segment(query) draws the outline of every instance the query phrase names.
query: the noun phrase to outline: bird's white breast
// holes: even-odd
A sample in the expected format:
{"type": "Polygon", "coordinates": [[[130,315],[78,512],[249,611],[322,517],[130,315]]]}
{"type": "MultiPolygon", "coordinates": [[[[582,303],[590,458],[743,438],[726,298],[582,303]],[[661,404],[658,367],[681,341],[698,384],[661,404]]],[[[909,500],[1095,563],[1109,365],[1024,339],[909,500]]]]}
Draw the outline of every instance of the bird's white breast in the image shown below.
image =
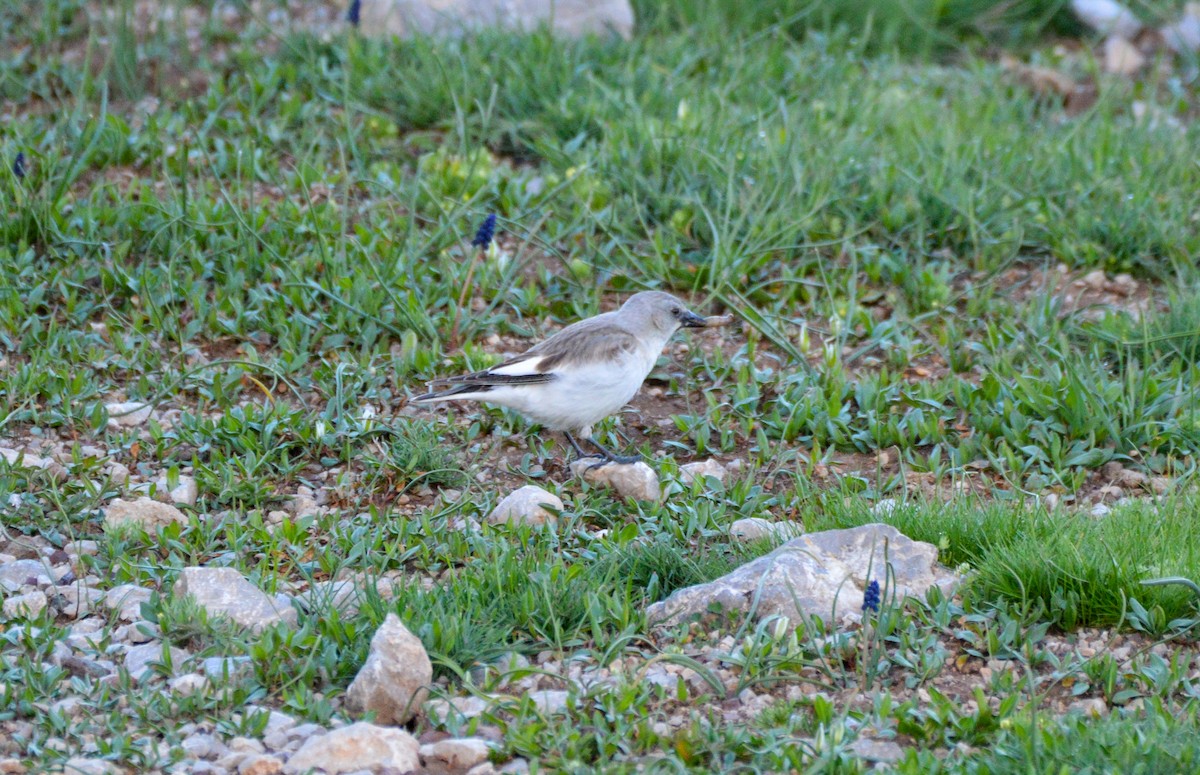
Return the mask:
{"type": "Polygon", "coordinates": [[[555,378],[551,382],[526,386],[516,385],[497,388],[480,397],[483,400],[507,406],[530,417],[548,428],[555,430],[578,431],[588,427],[619,410],[633,398],[653,367],[663,343],[651,343],[612,361],[570,364],[554,371],[555,378]]]}

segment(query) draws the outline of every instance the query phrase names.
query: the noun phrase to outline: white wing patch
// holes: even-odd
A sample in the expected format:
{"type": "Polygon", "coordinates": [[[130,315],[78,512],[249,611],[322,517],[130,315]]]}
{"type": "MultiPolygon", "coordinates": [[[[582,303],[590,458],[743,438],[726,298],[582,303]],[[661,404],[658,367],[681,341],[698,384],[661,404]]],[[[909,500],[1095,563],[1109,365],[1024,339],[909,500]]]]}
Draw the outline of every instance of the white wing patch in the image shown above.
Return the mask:
{"type": "Polygon", "coordinates": [[[535,356],[518,362],[499,366],[488,370],[489,374],[508,376],[523,376],[541,374],[537,367],[543,361],[545,356],[535,356]]]}

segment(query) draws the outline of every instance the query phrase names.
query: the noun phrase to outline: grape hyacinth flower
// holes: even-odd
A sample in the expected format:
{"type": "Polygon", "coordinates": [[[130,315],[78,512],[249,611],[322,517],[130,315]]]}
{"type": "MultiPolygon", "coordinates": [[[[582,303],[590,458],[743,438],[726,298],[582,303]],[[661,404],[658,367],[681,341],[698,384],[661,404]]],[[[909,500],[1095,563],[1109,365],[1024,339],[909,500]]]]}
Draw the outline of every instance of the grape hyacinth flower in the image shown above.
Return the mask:
{"type": "Polygon", "coordinates": [[[23,152],[18,152],[12,165],[12,173],[19,179],[24,179],[26,174],[26,167],[25,156],[23,152]]]}
{"type": "Polygon", "coordinates": [[[871,580],[864,592],[862,607],[863,612],[869,610],[874,611],[878,611],[881,598],[880,595],[880,586],[877,580],[871,580]]]}
{"type": "Polygon", "coordinates": [[[493,213],[487,216],[476,233],[471,245],[486,251],[494,239],[496,223],[496,215],[493,213]]]}
{"type": "Polygon", "coordinates": [[[348,22],[355,28],[359,27],[360,23],[361,7],[361,0],[352,0],[349,6],[346,17],[348,22]]]}

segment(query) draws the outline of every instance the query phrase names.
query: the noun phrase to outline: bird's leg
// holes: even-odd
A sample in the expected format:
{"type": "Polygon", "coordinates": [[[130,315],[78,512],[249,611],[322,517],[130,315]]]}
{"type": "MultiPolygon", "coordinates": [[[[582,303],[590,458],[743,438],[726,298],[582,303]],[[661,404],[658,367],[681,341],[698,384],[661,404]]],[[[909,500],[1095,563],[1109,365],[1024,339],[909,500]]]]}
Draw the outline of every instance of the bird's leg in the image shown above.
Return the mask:
{"type": "Polygon", "coordinates": [[[630,464],[638,462],[642,459],[641,455],[623,456],[616,455],[598,442],[593,437],[589,437],[585,440],[600,451],[605,458],[607,462],[612,462],[620,464],[630,464]]]}
{"type": "Polygon", "coordinates": [[[565,438],[574,450],[576,454],[576,459],[581,459],[588,456],[587,455],[574,438],[571,433],[563,431],[563,434],[565,438]]]}

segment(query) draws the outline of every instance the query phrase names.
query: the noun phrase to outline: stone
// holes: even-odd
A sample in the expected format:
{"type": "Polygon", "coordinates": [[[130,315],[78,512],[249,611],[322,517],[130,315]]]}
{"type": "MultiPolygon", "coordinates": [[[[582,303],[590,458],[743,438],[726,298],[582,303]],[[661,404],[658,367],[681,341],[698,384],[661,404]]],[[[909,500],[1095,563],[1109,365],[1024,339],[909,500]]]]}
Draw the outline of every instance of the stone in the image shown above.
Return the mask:
{"type": "Polygon", "coordinates": [[[126,771],[114,763],[106,760],[81,757],[72,757],[62,764],[62,772],[72,775],[123,775],[126,771]]]}
{"type": "Polygon", "coordinates": [[[169,488],[169,479],[165,475],[155,482],[156,499],[178,505],[194,506],[198,498],[198,486],[196,480],[190,476],[180,475],[175,488],[169,488]]]}
{"type": "Polygon", "coordinates": [[[27,772],[27,768],[19,759],[13,758],[2,758],[0,761],[0,775],[23,775],[27,772]]]}
{"type": "Polygon", "coordinates": [[[899,762],[904,756],[904,748],[893,741],[860,737],[849,744],[849,749],[855,756],[866,761],[889,763],[899,762]]]}
{"type": "MultiPolygon", "coordinates": [[[[152,679],[157,673],[152,664],[162,663],[164,659],[164,649],[162,644],[153,643],[132,647],[126,652],[124,662],[126,669],[134,680],[141,683],[152,679]]],[[[191,658],[189,652],[173,647],[169,647],[169,655],[170,667],[172,675],[191,658]]]]}
{"type": "Polygon", "coordinates": [[[729,611],[748,612],[759,618],[775,615],[786,616],[793,628],[803,616],[817,617],[844,625],[860,621],[864,591],[870,579],[883,580],[888,576],[884,558],[892,567],[894,589],[883,590],[883,597],[922,596],[934,586],[949,594],[957,584],[959,576],[937,563],[937,547],[927,543],[912,541],[893,527],[873,522],[856,528],[810,533],[792,540],[712,582],[681,589],[646,610],[650,623],[670,626],[706,613],[715,604],[729,611]]]}
{"type": "Polygon", "coordinates": [[[0,459],[3,459],[9,466],[26,468],[47,469],[52,466],[53,461],[47,458],[42,457],[10,448],[0,447],[0,459]]]}
{"type": "Polygon", "coordinates": [[[78,584],[66,584],[53,587],[53,593],[56,606],[62,611],[63,615],[73,619],[91,613],[94,609],[105,597],[105,593],[97,588],[78,584]]]}
{"type": "Polygon", "coordinates": [[[356,615],[363,601],[367,599],[366,592],[350,580],[341,580],[337,581],[315,581],[306,592],[296,598],[308,612],[318,612],[330,606],[346,617],[356,615]]]}
{"type": "Polygon", "coordinates": [[[703,481],[706,477],[712,477],[719,482],[724,482],[728,472],[724,465],[714,459],[709,459],[704,461],[688,463],[680,466],[680,478],[684,484],[690,484],[697,480],[703,481]]]}
{"type": "Polygon", "coordinates": [[[593,34],[617,34],[628,39],[633,34],[634,14],[629,0],[361,0],[358,30],[373,37],[460,34],[473,31],[494,29],[533,30],[544,24],[556,35],[575,38],[593,34]]]}
{"type": "Polygon", "coordinates": [[[1071,5],[1072,10],[1082,23],[1104,36],[1112,35],[1128,39],[1134,38],[1143,27],[1134,13],[1115,0],[1072,0],[1071,5]]]}
{"type": "Polygon", "coordinates": [[[469,769],[487,760],[492,746],[483,738],[473,737],[471,738],[453,738],[440,741],[429,745],[421,746],[420,754],[427,767],[435,767],[443,769],[460,770],[469,769]]]}
{"type": "Polygon", "coordinates": [[[886,518],[892,515],[898,506],[898,502],[892,498],[884,498],[873,505],[870,510],[871,515],[878,518],[886,518]]]}
{"type": "Polygon", "coordinates": [[[182,696],[189,696],[202,694],[209,688],[210,684],[208,678],[197,673],[187,673],[173,678],[168,681],[168,686],[172,693],[182,696]]]}
{"type": "Polygon", "coordinates": [[[239,763],[238,768],[239,775],[277,775],[283,772],[283,762],[274,756],[263,754],[253,754],[248,756],[239,763]]]}
{"type": "Polygon", "coordinates": [[[309,739],[288,760],[282,771],[290,775],[298,775],[314,770],[324,771],[328,775],[338,775],[362,770],[379,771],[385,768],[401,773],[418,770],[420,766],[418,741],[405,731],[396,728],[378,726],[364,722],[358,722],[309,739]]]}
{"type": "Polygon", "coordinates": [[[754,517],[739,519],[730,524],[730,536],[736,540],[744,542],[751,542],[768,539],[789,539],[797,537],[803,533],[803,525],[795,522],[776,522],[763,518],[754,517]]]}
{"type": "Polygon", "coordinates": [[[1177,53],[1188,53],[1200,51],[1200,3],[1190,2],[1185,5],[1183,13],[1177,21],[1165,26],[1159,30],[1165,45],[1177,53]]]}
{"type": "Polygon", "coordinates": [[[204,659],[201,664],[202,672],[211,679],[235,678],[240,674],[250,672],[252,668],[250,657],[238,656],[240,657],[212,657],[204,659]]]}
{"type": "Polygon", "coordinates": [[[1138,72],[1146,64],[1146,58],[1137,47],[1122,37],[1114,36],[1105,40],[1103,51],[1103,63],[1105,71],[1111,74],[1130,76],[1138,72]]]}
{"type": "Polygon", "coordinates": [[[394,613],[389,613],[372,638],[367,659],[347,690],[345,697],[348,707],[364,712],[373,712],[377,721],[383,724],[403,724],[419,712],[428,694],[428,687],[432,681],[432,666],[423,644],[394,613]]]}
{"type": "Polygon", "coordinates": [[[1100,697],[1094,697],[1075,701],[1067,706],[1067,713],[1076,712],[1092,718],[1101,718],[1109,714],[1109,708],[1105,700],[1100,697]]]}
{"type": "Polygon", "coordinates": [[[152,591],[132,584],[125,584],[110,589],[105,596],[105,604],[108,608],[119,612],[119,618],[125,621],[132,622],[141,619],[141,605],[151,600],[152,591]]]}
{"type": "Polygon", "coordinates": [[[223,616],[240,626],[256,632],[280,622],[295,625],[299,619],[296,610],[282,605],[259,589],[234,568],[222,567],[188,567],[183,570],[175,584],[174,593],[177,597],[191,596],[210,616],[223,616]]]}
{"type": "Polygon", "coordinates": [[[598,458],[582,458],[572,462],[569,467],[573,475],[582,478],[590,484],[608,486],[616,490],[622,497],[645,501],[659,501],[662,496],[658,478],[654,471],[645,463],[640,461],[630,464],[605,462],[598,458]]]}
{"type": "Polygon", "coordinates": [[[122,402],[106,403],[105,408],[109,416],[109,424],[119,427],[134,427],[142,425],[151,417],[153,406],[142,402],[132,401],[130,402],[122,402]]]}
{"type": "Polygon", "coordinates": [[[179,509],[172,505],[159,502],[147,497],[141,497],[133,501],[129,501],[119,498],[112,500],[105,510],[104,524],[105,530],[119,528],[127,525],[134,525],[151,532],[160,527],[175,523],[183,525],[187,524],[187,518],[179,509]]]}
{"type": "Polygon", "coordinates": [[[564,507],[562,500],[555,495],[540,487],[533,485],[526,485],[507,495],[493,510],[486,520],[492,524],[525,524],[532,525],[553,524],[564,507]]]}
{"type": "Polygon", "coordinates": [[[48,568],[39,560],[17,560],[0,564],[0,588],[8,589],[14,591],[26,585],[31,578],[35,581],[40,577],[44,577],[49,582],[48,568]]]}
{"type": "Polygon", "coordinates": [[[3,603],[2,610],[4,619],[23,618],[34,618],[47,608],[48,602],[46,594],[38,589],[34,591],[6,598],[3,603]]]}
{"type": "Polygon", "coordinates": [[[547,715],[566,712],[568,701],[568,692],[561,690],[541,690],[530,692],[528,696],[534,703],[540,713],[547,715]]]}
{"type": "Polygon", "coordinates": [[[432,721],[438,723],[450,721],[460,717],[465,720],[480,716],[490,708],[492,703],[487,697],[469,696],[444,699],[436,699],[428,701],[424,708],[425,715],[432,721]]]}

